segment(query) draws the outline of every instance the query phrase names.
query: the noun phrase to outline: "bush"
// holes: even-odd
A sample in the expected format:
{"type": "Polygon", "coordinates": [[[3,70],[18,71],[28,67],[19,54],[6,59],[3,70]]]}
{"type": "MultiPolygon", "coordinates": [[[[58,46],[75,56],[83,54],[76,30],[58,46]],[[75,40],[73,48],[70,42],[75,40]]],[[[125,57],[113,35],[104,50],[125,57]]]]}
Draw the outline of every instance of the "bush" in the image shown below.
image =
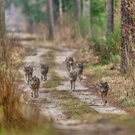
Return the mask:
{"type": "Polygon", "coordinates": [[[81,16],[77,23],[79,27],[80,33],[83,38],[87,36],[88,34],[89,25],[88,18],[85,16],[81,16]]]}
{"type": "Polygon", "coordinates": [[[115,63],[119,62],[120,56],[119,57],[120,39],[120,27],[121,26],[117,25],[115,27],[114,33],[111,33],[106,40],[105,33],[104,26],[100,27],[96,25],[94,25],[93,30],[91,42],[90,47],[94,49],[95,53],[95,54],[99,55],[100,61],[102,64],[106,64],[110,62],[115,62],[115,63]]]}
{"type": "Polygon", "coordinates": [[[81,16],[79,20],[76,21],[72,30],[71,37],[74,38],[81,38],[79,37],[83,38],[86,38],[88,35],[89,30],[87,29],[89,29],[89,25],[88,18],[85,16],[81,16]]]}
{"type": "MultiPolygon", "coordinates": [[[[119,19],[118,13],[116,13],[115,18],[114,32],[109,35],[106,40],[106,16],[105,11],[106,1],[104,0],[102,0],[100,3],[95,1],[92,1],[92,17],[91,21],[92,25],[92,37],[90,42],[90,46],[93,50],[94,49],[96,55],[98,55],[102,64],[106,64],[110,62],[115,62],[113,63],[119,62],[119,58],[120,38],[120,30],[119,19]]],[[[117,4],[117,3],[118,2],[114,3],[117,4]]]]}

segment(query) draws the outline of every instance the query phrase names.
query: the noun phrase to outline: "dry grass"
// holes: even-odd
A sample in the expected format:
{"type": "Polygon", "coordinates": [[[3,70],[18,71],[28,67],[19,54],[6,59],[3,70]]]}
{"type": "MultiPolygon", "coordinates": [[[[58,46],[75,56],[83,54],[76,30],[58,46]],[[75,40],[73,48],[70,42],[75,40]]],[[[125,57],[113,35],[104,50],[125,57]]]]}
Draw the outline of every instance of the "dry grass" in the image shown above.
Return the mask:
{"type": "Polygon", "coordinates": [[[135,73],[134,64],[134,60],[133,60],[135,57],[132,58],[131,55],[130,53],[129,56],[126,57],[127,63],[127,74],[124,75],[120,74],[119,70],[115,70],[111,72],[113,72],[113,75],[109,74],[104,78],[109,82],[110,86],[110,92],[111,94],[122,106],[127,107],[135,111],[135,90],[134,92],[135,88],[135,73]]]}
{"type": "Polygon", "coordinates": [[[105,78],[103,79],[106,80],[109,84],[110,89],[109,91],[109,95],[114,98],[116,103],[119,103],[120,106],[131,108],[135,110],[135,106],[134,102],[135,102],[134,96],[135,97],[134,87],[133,87],[134,85],[131,79],[124,75],[121,75],[119,71],[117,70],[111,70],[105,69],[103,70],[107,73],[102,75],[101,75],[97,81],[101,79],[101,78],[105,78]]]}
{"type": "Polygon", "coordinates": [[[5,135],[10,133],[11,135],[15,135],[19,134],[22,135],[33,134],[38,134],[42,135],[42,134],[46,135],[50,134],[52,135],[56,133],[54,131],[46,119],[41,116],[37,110],[30,106],[26,106],[20,99],[22,99],[22,95],[21,91],[18,87],[18,68],[22,63],[23,55],[29,55],[25,52],[27,48],[22,48],[21,44],[20,44],[19,40],[12,36],[8,37],[6,34],[2,36],[0,35],[0,86],[0,133],[1,135],[5,135]]]}
{"type": "Polygon", "coordinates": [[[107,65],[101,65],[98,60],[98,57],[93,55],[92,51],[90,50],[88,51],[84,49],[81,49],[80,51],[75,54],[76,60],[81,61],[85,62],[84,63],[85,68],[84,69],[84,73],[88,78],[88,80],[86,82],[87,85],[91,85],[92,84],[96,86],[97,86],[98,81],[102,79],[106,80],[109,84],[110,89],[109,92],[110,98],[114,97],[113,98],[115,102],[114,104],[118,103],[119,105],[125,107],[135,110],[135,91],[134,93],[135,85],[135,77],[134,73],[135,73],[133,65],[132,66],[131,61],[132,60],[128,61],[128,74],[124,75],[121,74],[119,69],[120,65],[115,63],[116,64],[111,63],[107,65]],[[115,69],[110,69],[114,66],[115,69]]]}
{"type": "Polygon", "coordinates": [[[0,104],[2,117],[0,123],[4,126],[9,128],[10,126],[11,128],[22,127],[23,129],[23,122],[27,121],[23,118],[19,111],[19,91],[15,83],[16,79],[15,68],[14,69],[15,63],[15,55],[14,50],[17,45],[18,47],[18,42],[13,38],[8,38],[5,33],[3,29],[1,30],[0,39],[0,66],[1,64],[0,71],[0,93],[1,91],[0,98],[0,104]]]}
{"type": "Polygon", "coordinates": [[[79,31],[76,27],[76,22],[74,18],[71,18],[71,14],[69,18],[69,15],[67,15],[62,17],[66,17],[62,19],[65,20],[62,26],[61,26],[58,24],[56,24],[54,29],[55,33],[55,36],[53,41],[49,41],[48,38],[48,26],[44,24],[37,24],[39,25],[35,26],[34,31],[38,35],[40,35],[40,41],[44,42],[46,44],[52,44],[56,47],[58,45],[64,47],[72,48],[77,46],[81,46],[83,47],[84,45],[88,45],[88,40],[87,38],[83,38],[82,39],[81,34],[77,34],[79,33],[79,31]],[[71,22],[72,20],[72,24],[71,22]]]}
{"type": "Polygon", "coordinates": [[[2,106],[3,112],[3,120],[5,124],[5,125],[10,127],[11,125],[13,126],[14,121],[12,124],[11,122],[14,118],[17,120],[17,118],[14,117],[19,117],[18,116],[17,113],[19,112],[17,112],[19,105],[19,94],[15,85],[14,79],[15,81],[14,74],[10,72],[12,71],[8,71],[0,70],[0,80],[1,78],[0,85],[1,86],[0,89],[1,92],[0,97],[0,105],[2,106]]]}
{"type": "Polygon", "coordinates": [[[0,93],[1,91],[0,97],[1,119],[0,121],[1,125],[2,125],[7,128],[18,128],[23,129],[27,127],[28,123],[28,121],[24,118],[23,117],[20,111],[20,91],[17,86],[16,84],[17,80],[16,67],[18,63],[20,60],[18,58],[16,54],[16,48],[18,48],[19,44],[15,39],[11,38],[8,38],[5,34],[4,37],[0,37],[2,46],[0,49],[1,54],[0,65],[1,65],[0,72],[0,93]],[[19,60],[18,62],[15,61],[18,60],[19,60]]]}
{"type": "MultiPolygon", "coordinates": [[[[8,134],[7,129],[8,129],[11,134],[19,129],[23,130],[27,129],[27,127],[31,128],[31,125],[28,120],[25,119],[20,112],[20,93],[18,88],[16,84],[17,75],[16,73],[16,69],[17,65],[20,61],[20,59],[18,59],[18,54],[16,48],[18,48],[20,45],[18,41],[18,40],[11,36],[10,39],[6,34],[5,29],[2,23],[0,23],[0,81],[0,105],[0,134],[8,134]]],[[[0,19],[2,18],[0,14],[0,19]]]]}

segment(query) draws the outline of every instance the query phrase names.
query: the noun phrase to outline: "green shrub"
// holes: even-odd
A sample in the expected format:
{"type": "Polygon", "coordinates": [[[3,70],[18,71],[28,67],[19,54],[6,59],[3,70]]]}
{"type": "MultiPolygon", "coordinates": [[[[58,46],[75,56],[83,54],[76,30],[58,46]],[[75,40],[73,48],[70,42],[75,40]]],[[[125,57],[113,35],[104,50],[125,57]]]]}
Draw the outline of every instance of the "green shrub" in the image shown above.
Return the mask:
{"type": "Polygon", "coordinates": [[[119,55],[120,41],[120,26],[118,20],[115,19],[114,32],[112,33],[106,38],[106,15],[105,11],[106,1],[104,0],[99,3],[98,1],[92,1],[91,12],[92,12],[91,15],[92,19],[91,17],[92,33],[92,37],[90,42],[90,46],[93,50],[94,49],[95,54],[99,56],[100,60],[100,61],[102,64],[106,64],[110,62],[114,62],[115,63],[119,62],[120,57],[119,55]]]}
{"type": "Polygon", "coordinates": [[[88,19],[86,16],[81,16],[77,23],[78,23],[79,28],[81,36],[84,38],[85,37],[88,35],[89,24],[88,19]]]}
{"type": "Polygon", "coordinates": [[[110,62],[112,62],[116,63],[120,61],[119,51],[120,45],[120,27],[121,26],[117,25],[115,27],[114,33],[112,33],[108,36],[107,40],[105,36],[104,26],[100,27],[96,25],[94,25],[93,30],[91,42],[90,47],[93,48],[96,54],[99,55],[100,61],[102,64],[106,64],[110,62]]]}
{"type": "Polygon", "coordinates": [[[76,38],[79,37],[80,39],[80,35],[83,39],[84,38],[88,35],[89,30],[87,29],[89,29],[89,25],[88,18],[85,16],[81,16],[79,20],[75,22],[74,26],[72,30],[71,35],[72,38],[76,38]]]}

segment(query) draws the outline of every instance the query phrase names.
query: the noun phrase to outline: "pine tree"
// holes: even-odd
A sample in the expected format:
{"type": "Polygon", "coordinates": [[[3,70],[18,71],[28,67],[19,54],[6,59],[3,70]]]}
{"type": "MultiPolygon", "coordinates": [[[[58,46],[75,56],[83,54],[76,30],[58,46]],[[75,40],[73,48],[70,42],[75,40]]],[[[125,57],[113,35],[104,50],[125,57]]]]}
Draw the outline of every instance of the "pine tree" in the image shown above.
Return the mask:
{"type": "Polygon", "coordinates": [[[106,0],[106,38],[111,32],[112,34],[114,27],[113,29],[114,26],[114,22],[113,18],[114,20],[113,13],[113,0],[106,0]]]}
{"type": "Polygon", "coordinates": [[[47,17],[48,23],[48,29],[49,33],[48,37],[49,39],[53,39],[54,37],[54,18],[53,5],[53,0],[47,0],[47,5],[48,19],[47,17]]]}

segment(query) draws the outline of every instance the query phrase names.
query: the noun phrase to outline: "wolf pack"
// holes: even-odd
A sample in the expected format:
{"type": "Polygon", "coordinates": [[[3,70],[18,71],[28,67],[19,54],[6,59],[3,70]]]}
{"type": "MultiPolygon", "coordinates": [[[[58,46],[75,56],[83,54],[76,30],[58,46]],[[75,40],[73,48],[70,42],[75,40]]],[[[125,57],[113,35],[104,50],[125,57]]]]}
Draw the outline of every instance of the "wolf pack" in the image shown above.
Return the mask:
{"type": "Polygon", "coordinates": [[[35,75],[33,75],[33,66],[31,65],[25,66],[23,67],[24,75],[25,83],[29,85],[31,90],[31,96],[35,98],[38,97],[38,91],[40,87],[40,81],[41,78],[41,80],[46,81],[47,80],[47,76],[49,68],[48,64],[46,63],[42,64],[40,64],[40,69],[41,77],[39,80],[39,78],[35,75]]]}
{"type": "MultiPolygon", "coordinates": [[[[40,83],[41,79],[43,81],[47,81],[47,77],[49,69],[49,65],[47,63],[41,64],[40,62],[40,70],[41,76],[40,78],[35,75],[33,75],[33,66],[31,65],[25,66],[23,67],[25,83],[28,84],[31,90],[31,97],[37,98],[38,96],[38,91],[40,87],[40,83]]],[[[76,82],[77,80],[81,82],[83,78],[83,74],[84,66],[83,62],[75,62],[74,58],[72,57],[66,57],[65,61],[65,65],[67,70],[67,73],[70,84],[70,89],[74,91],[76,89],[75,85],[76,87],[76,82]]],[[[105,82],[101,81],[99,81],[98,85],[97,83],[98,89],[98,90],[101,96],[102,102],[105,105],[107,102],[107,96],[109,88],[108,84],[105,80],[105,82]]]]}

